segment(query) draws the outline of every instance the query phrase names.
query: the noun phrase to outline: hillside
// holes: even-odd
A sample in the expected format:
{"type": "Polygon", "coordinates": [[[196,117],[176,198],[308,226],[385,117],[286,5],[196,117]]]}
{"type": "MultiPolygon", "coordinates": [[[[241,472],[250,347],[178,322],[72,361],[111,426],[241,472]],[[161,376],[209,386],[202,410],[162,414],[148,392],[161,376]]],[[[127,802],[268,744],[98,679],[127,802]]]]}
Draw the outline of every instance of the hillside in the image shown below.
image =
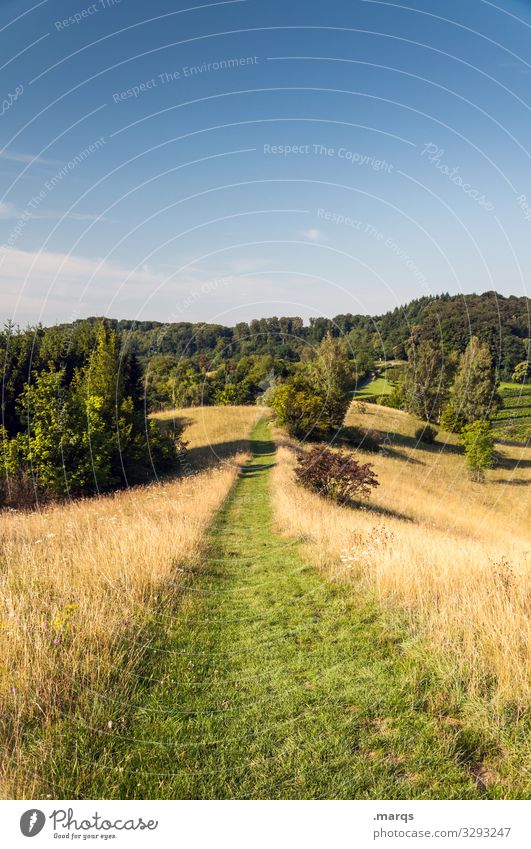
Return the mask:
{"type": "Polygon", "coordinates": [[[267,418],[253,407],[175,410],[164,418],[184,424],[184,474],[176,480],[32,513],[3,513],[1,531],[5,560],[2,593],[10,606],[2,633],[3,793],[12,797],[113,798],[517,798],[531,791],[522,763],[526,756],[529,700],[528,517],[531,449],[504,445],[498,465],[481,486],[466,480],[454,436],[440,434],[434,446],[422,446],[412,437],[417,421],[401,411],[353,402],[346,423],[374,427],[387,434],[380,454],[358,453],[359,458],[374,464],[380,485],[370,502],[344,508],[300,487],[292,475],[300,445],[276,431],[277,453],[267,418]],[[242,450],[251,447],[253,457],[242,469],[242,450]]]}
{"type": "MultiPolygon", "coordinates": [[[[0,585],[3,613],[0,631],[0,743],[4,755],[0,772],[1,798],[31,798],[47,795],[59,735],[81,741],[107,727],[109,702],[124,703],[133,698],[134,686],[150,669],[149,641],[157,637],[157,627],[174,609],[189,564],[198,561],[204,552],[206,530],[229,493],[249,449],[248,433],[257,413],[253,408],[180,410],[177,417],[185,427],[187,445],[176,474],[161,482],[104,496],[53,505],[40,510],[0,511],[0,538],[2,554],[0,585]],[[224,462],[216,461],[211,448],[224,444],[224,462]]],[[[80,764],[75,757],[64,765],[65,775],[71,775],[80,764]]]]}

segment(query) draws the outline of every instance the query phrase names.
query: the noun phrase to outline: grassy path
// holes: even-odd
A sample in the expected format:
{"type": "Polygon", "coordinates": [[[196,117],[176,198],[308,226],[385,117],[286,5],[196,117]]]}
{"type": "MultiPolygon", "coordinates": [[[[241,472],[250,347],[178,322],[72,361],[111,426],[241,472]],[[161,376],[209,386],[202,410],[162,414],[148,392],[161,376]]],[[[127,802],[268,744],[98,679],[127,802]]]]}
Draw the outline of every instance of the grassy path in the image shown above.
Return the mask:
{"type": "Polygon", "coordinates": [[[208,558],[187,580],[183,602],[177,616],[150,651],[155,685],[140,684],[127,711],[113,705],[113,729],[79,760],[79,775],[65,775],[64,762],[57,776],[59,794],[110,798],[476,798],[477,787],[450,742],[423,708],[429,681],[421,681],[400,650],[401,634],[390,632],[372,606],[352,597],[352,591],[330,583],[302,559],[298,543],[274,534],[267,481],[274,454],[267,423],[260,421],[253,431],[253,455],[212,530],[208,558]]]}

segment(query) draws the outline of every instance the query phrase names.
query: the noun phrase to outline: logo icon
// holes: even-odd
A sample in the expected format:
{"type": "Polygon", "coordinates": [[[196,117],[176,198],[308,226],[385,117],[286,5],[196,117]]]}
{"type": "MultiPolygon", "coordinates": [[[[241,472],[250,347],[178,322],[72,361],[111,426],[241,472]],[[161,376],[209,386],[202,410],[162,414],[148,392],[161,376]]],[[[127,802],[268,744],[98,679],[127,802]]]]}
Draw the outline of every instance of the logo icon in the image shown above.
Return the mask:
{"type": "Polygon", "coordinates": [[[20,823],[20,828],[23,835],[27,837],[33,837],[40,833],[45,824],[46,820],[45,814],[41,811],[37,809],[30,809],[21,816],[20,823]]]}

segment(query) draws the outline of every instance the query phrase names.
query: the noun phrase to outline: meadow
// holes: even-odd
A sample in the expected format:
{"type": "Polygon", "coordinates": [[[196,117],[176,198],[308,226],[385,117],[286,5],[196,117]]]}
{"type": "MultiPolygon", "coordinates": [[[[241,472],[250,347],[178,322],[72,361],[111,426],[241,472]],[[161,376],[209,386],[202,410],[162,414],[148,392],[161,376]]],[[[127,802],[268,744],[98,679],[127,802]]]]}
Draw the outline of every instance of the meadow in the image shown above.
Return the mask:
{"type": "Polygon", "coordinates": [[[248,435],[252,424],[260,415],[259,408],[251,406],[206,406],[204,407],[191,407],[155,413],[152,417],[166,427],[175,425],[179,428],[184,427],[184,439],[187,444],[186,451],[186,460],[194,469],[213,467],[221,460],[232,457],[236,453],[248,450],[248,435]]]}
{"type": "Polygon", "coordinates": [[[361,400],[374,401],[380,397],[390,395],[397,384],[404,367],[404,362],[398,360],[386,362],[382,361],[376,367],[375,378],[369,380],[355,392],[355,397],[361,400]]]}
{"type": "MultiPolygon", "coordinates": [[[[494,412],[491,418],[494,434],[496,439],[527,443],[531,438],[531,386],[502,381],[499,385],[498,391],[501,401],[500,409],[494,412]]],[[[405,363],[399,361],[392,361],[388,363],[379,363],[375,378],[368,381],[355,392],[355,398],[361,401],[377,402],[379,398],[390,395],[397,384],[405,363]]]]}
{"type": "Polygon", "coordinates": [[[525,385],[507,382],[502,382],[498,390],[502,400],[501,409],[492,417],[495,436],[500,439],[528,442],[531,438],[531,385],[525,385]]]}
{"type": "Polygon", "coordinates": [[[413,437],[419,422],[407,413],[373,404],[352,403],[345,424],[379,429],[386,437],[379,453],[357,452],[360,460],[373,463],[380,483],[369,503],[360,503],[358,510],[333,504],[297,486],[292,475],[296,460],[291,441],[283,438],[273,479],[273,494],[278,528],[285,534],[304,539],[307,555],[331,578],[351,581],[355,592],[374,593],[383,609],[406,616],[412,656],[437,679],[432,708],[454,723],[456,731],[466,729],[481,742],[485,753],[482,769],[488,783],[521,783],[531,791],[529,774],[517,776],[520,762],[529,758],[529,740],[525,730],[531,696],[530,663],[531,610],[530,605],[531,554],[529,539],[531,449],[520,446],[499,446],[497,467],[488,472],[485,484],[474,484],[466,475],[455,435],[440,433],[435,444],[427,446],[413,437]]]}
{"type": "Polygon", "coordinates": [[[38,511],[4,511],[0,517],[2,547],[1,728],[3,752],[0,792],[6,798],[516,798],[530,795],[529,754],[530,557],[528,532],[531,448],[499,444],[497,465],[480,485],[468,479],[456,437],[440,432],[434,445],[421,444],[413,437],[419,421],[401,410],[353,401],[344,424],[380,431],[385,436],[378,453],[357,452],[358,459],[374,464],[380,484],[369,501],[344,508],[299,486],[292,475],[300,445],[275,428],[276,451],[267,411],[256,406],[188,408],[156,415],[163,427],[185,428],[179,476],[103,497],[52,505],[38,511]]]}
{"type": "Polygon", "coordinates": [[[3,755],[0,777],[0,795],[4,798],[30,798],[44,793],[42,768],[49,768],[56,746],[57,723],[75,713],[83,723],[105,726],[105,710],[94,709],[98,693],[128,699],[129,673],[143,664],[154,617],[173,605],[183,574],[183,566],[200,558],[207,527],[231,490],[248,447],[247,435],[257,410],[252,408],[216,408],[208,421],[199,408],[179,412],[188,445],[178,478],[101,497],[58,504],[34,511],[3,511],[0,515],[1,570],[0,593],[3,603],[0,632],[0,733],[3,755]],[[224,462],[198,472],[194,461],[206,458],[220,441],[233,446],[224,453],[224,462]]]}

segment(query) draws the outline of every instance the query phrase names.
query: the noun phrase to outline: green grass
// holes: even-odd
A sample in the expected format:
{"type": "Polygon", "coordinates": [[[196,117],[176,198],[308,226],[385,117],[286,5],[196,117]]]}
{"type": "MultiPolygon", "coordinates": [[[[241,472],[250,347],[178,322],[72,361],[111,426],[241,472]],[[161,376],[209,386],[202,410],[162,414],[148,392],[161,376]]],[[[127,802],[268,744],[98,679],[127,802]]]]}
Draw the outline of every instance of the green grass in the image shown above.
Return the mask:
{"type": "Polygon", "coordinates": [[[57,742],[52,761],[41,762],[49,793],[57,798],[316,798],[478,798],[480,794],[472,765],[482,760],[481,743],[428,711],[436,687],[432,676],[411,659],[403,626],[382,617],[374,601],[353,593],[352,587],[329,581],[303,559],[300,541],[282,538],[273,531],[268,472],[275,458],[267,422],[260,421],[252,435],[253,456],[211,530],[208,555],[201,564],[191,564],[184,589],[174,601],[174,612],[152,626],[153,636],[135,682],[123,682],[123,702],[103,692],[89,695],[90,710],[82,709],[52,730],[57,742]]]}
{"type": "Polygon", "coordinates": [[[531,385],[523,385],[515,383],[501,382],[499,389],[499,393],[502,398],[503,406],[492,419],[494,427],[494,433],[499,438],[526,441],[531,437],[531,385]]]}
{"type": "Polygon", "coordinates": [[[383,375],[379,373],[376,378],[371,381],[360,389],[355,392],[355,398],[359,400],[378,397],[383,395],[387,395],[391,394],[393,386],[389,380],[383,375]]]}
{"type": "Polygon", "coordinates": [[[375,378],[367,383],[354,393],[354,398],[358,400],[373,400],[386,395],[390,395],[397,383],[404,368],[404,364],[399,362],[390,365],[380,364],[375,378]]]}

